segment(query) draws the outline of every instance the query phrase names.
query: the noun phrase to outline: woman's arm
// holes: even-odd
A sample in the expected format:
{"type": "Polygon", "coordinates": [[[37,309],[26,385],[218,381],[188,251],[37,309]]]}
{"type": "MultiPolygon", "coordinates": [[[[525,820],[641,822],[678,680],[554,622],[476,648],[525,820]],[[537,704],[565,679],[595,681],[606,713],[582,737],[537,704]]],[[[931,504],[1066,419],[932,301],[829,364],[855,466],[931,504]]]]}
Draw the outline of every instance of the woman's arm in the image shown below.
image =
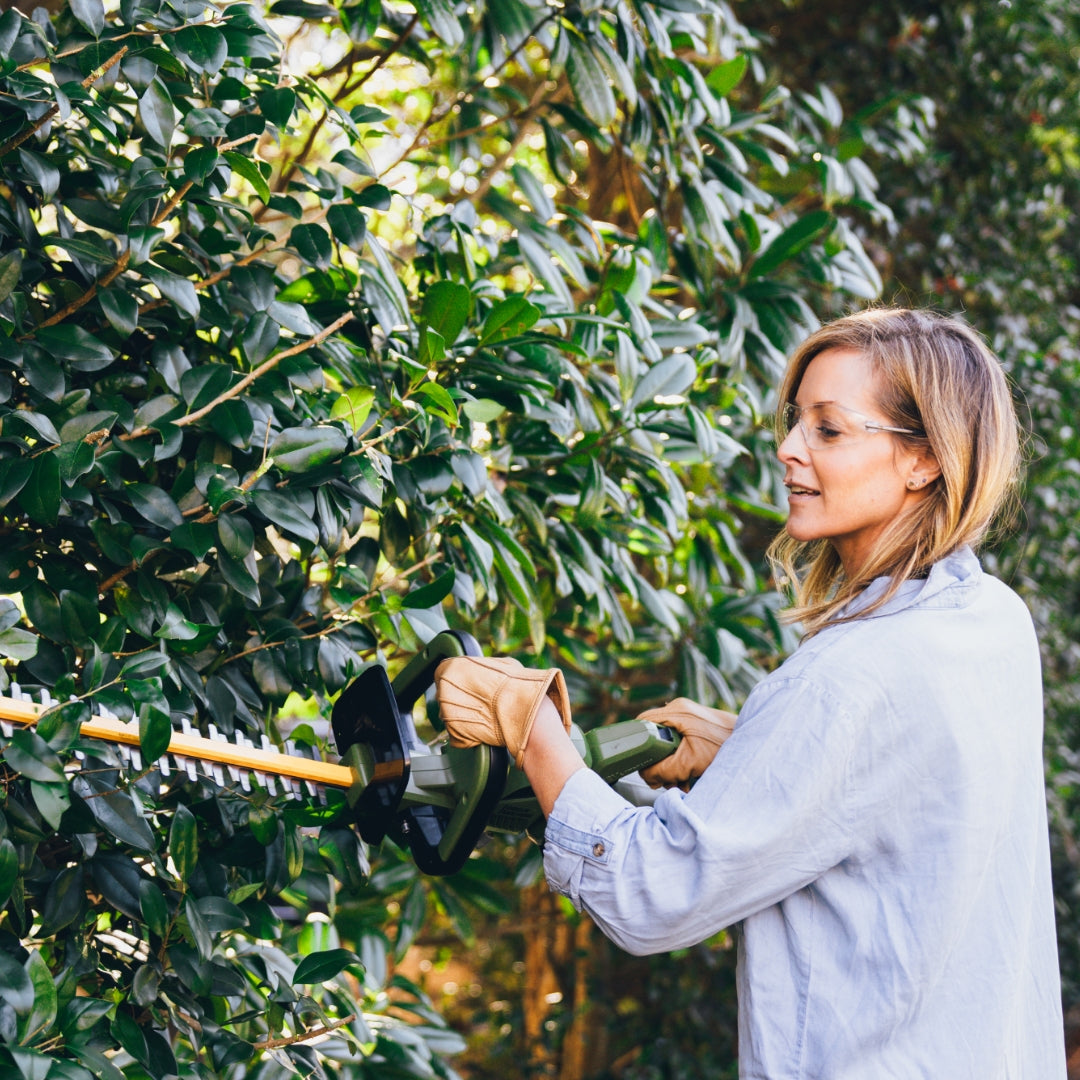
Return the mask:
{"type": "Polygon", "coordinates": [[[564,785],[571,775],[585,767],[585,763],[571,741],[556,707],[549,697],[544,697],[523,751],[522,766],[545,817],[549,815],[564,785]]]}

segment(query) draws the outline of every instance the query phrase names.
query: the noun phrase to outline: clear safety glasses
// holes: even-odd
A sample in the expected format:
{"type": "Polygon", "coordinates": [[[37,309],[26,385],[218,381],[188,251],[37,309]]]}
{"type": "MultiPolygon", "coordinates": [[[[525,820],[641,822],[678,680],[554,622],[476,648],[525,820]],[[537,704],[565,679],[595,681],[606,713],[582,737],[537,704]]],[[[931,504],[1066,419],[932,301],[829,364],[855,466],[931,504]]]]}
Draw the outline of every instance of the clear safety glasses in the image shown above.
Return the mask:
{"type": "Polygon", "coordinates": [[[788,402],[780,413],[780,429],[781,439],[785,439],[797,425],[808,448],[812,450],[820,450],[853,442],[867,434],[882,432],[922,436],[920,431],[882,424],[853,409],[830,401],[803,406],[788,402]]]}

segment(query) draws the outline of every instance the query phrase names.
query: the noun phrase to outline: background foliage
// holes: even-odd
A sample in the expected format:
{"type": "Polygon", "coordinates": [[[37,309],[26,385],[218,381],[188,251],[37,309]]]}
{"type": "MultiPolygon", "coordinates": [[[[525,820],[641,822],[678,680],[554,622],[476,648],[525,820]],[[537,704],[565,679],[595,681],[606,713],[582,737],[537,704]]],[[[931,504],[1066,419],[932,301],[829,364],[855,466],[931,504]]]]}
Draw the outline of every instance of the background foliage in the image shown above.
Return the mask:
{"type": "MultiPolygon", "coordinates": [[[[1051,448],[1075,393],[1060,275],[1073,267],[1068,215],[1054,193],[1075,184],[1076,163],[1056,72],[1072,26],[1064,4],[1034,18],[957,9],[959,23],[872,18],[839,65],[821,32],[786,37],[803,8],[677,0],[562,7],[524,0],[472,5],[277,0],[273,6],[72,0],[55,10],[0,15],[0,449],[2,677],[63,702],[36,731],[5,734],[0,835],[0,1063],[27,1079],[86,1076],[469,1075],[718,1075],[733,1068],[730,937],[632,967],[537,887],[535,852],[495,845],[452,879],[423,880],[391,844],[367,853],[339,808],[160,772],[162,747],[183,720],[232,735],[323,746],[329,704],[365,660],[395,665],[447,624],[471,630],[492,651],[526,653],[567,670],[581,723],[600,723],[679,693],[733,706],[791,641],[779,627],[759,556],[781,517],[769,430],[771,390],[787,352],[819,318],[905,287],[917,301],[980,303],[1005,345],[1018,314],[1006,304],[1021,242],[1040,248],[1012,361],[1051,448]],[[995,101],[1030,160],[993,198],[981,188],[998,133],[982,134],[965,173],[963,108],[1001,82],[1000,54],[1028,57],[995,101]],[[141,769],[78,737],[76,723],[102,707],[140,724],[141,769]],[[433,972],[476,942],[477,997],[433,1003],[422,986],[433,972]],[[960,225],[990,203],[999,217],[974,231],[960,225]],[[477,1031],[467,1052],[442,1015],[477,1031]]],[[[1002,556],[1062,643],[1072,608],[1044,599],[1064,579],[1072,540],[1069,456],[1048,453],[1034,486],[1027,546],[1002,556]]],[[[1066,720],[1054,774],[1062,824],[1072,819],[1066,720]]]]}

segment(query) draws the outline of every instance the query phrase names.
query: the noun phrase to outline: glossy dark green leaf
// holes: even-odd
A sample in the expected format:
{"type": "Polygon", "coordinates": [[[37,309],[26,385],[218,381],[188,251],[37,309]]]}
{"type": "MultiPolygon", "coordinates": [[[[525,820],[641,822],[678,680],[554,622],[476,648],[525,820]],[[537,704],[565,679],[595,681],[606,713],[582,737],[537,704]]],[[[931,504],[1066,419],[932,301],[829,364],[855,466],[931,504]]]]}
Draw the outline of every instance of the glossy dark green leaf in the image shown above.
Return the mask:
{"type": "Polygon", "coordinates": [[[173,733],[169,713],[145,704],[139,709],[139,743],[143,758],[148,765],[158,761],[167,748],[173,733]]]}
{"type": "Polygon", "coordinates": [[[65,783],[63,764],[57,755],[41,737],[32,729],[20,728],[15,730],[3,752],[3,756],[9,767],[18,773],[30,779],[48,783],[65,783]]]}
{"type": "Polygon", "coordinates": [[[0,656],[6,657],[19,661],[28,660],[36,654],[38,646],[38,637],[30,632],[17,627],[11,627],[0,631],[0,656]]]}
{"type": "Polygon", "coordinates": [[[134,509],[147,521],[163,529],[170,530],[184,524],[184,518],[174,500],[162,489],[144,482],[128,484],[125,490],[134,509]]]}
{"type": "Polygon", "coordinates": [[[366,238],[367,220],[364,214],[351,203],[338,203],[330,207],[327,214],[327,222],[332,235],[336,241],[355,251],[360,251],[366,238]]]}
{"type": "MultiPolygon", "coordinates": [[[[17,851],[12,841],[7,837],[2,837],[0,841],[0,903],[6,904],[18,877],[19,871],[17,851]]],[[[0,968],[0,996],[3,996],[3,986],[7,984],[7,979],[3,977],[3,972],[0,968]]],[[[0,952],[0,956],[6,955],[0,952]]]]}
{"type": "Polygon", "coordinates": [[[316,544],[319,539],[318,529],[310,515],[306,514],[297,501],[285,494],[260,490],[253,493],[252,500],[256,508],[272,522],[287,533],[316,544]]]}
{"type": "Polygon", "coordinates": [[[460,46],[464,40],[464,30],[455,12],[454,5],[448,0],[418,0],[416,7],[426,23],[443,43],[452,48],[460,46]]]}
{"type": "Polygon", "coordinates": [[[169,835],[169,853],[177,874],[181,881],[187,881],[194,871],[198,858],[198,832],[196,818],[186,806],[179,805],[174,813],[169,835]]]}
{"type": "Polygon", "coordinates": [[[100,826],[121,842],[143,851],[153,851],[156,847],[155,837],[143,815],[128,792],[108,787],[97,777],[90,779],[84,774],[79,774],[72,780],[72,790],[82,798],[100,826]]]}
{"type": "Polygon", "coordinates": [[[35,949],[31,951],[24,966],[33,987],[34,1001],[29,1011],[21,1017],[18,1027],[18,1035],[20,1042],[28,1042],[36,1038],[39,1039],[48,1033],[56,1019],[58,1004],[57,990],[50,970],[40,950],[35,949]]]}
{"type": "Polygon", "coordinates": [[[230,385],[233,375],[232,367],[222,364],[211,364],[193,368],[183,374],[180,383],[180,392],[191,412],[202,408],[220,396],[230,385]]]}
{"type": "Polygon", "coordinates": [[[265,312],[256,312],[244,327],[241,340],[245,355],[249,363],[254,366],[260,363],[274,351],[280,338],[280,325],[265,312]]]}
{"type": "Polygon", "coordinates": [[[453,587],[455,579],[455,571],[451,568],[434,581],[410,592],[402,600],[402,606],[408,608],[423,609],[433,607],[441,603],[450,593],[453,587]]]}
{"type": "Polygon", "coordinates": [[[204,24],[190,24],[180,29],[170,40],[169,44],[185,63],[199,71],[212,75],[218,72],[226,59],[228,49],[225,37],[220,29],[204,24]]]}
{"type": "Polygon", "coordinates": [[[200,302],[194,284],[185,278],[155,266],[147,265],[144,272],[166,299],[193,319],[200,315],[200,302]]]}
{"type": "Polygon", "coordinates": [[[359,956],[350,950],[338,948],[312,953],[302,958],[296,968],[291,984],[295,986],[313,984],[321,984],[329,981],[346,969],[360,964],[359,956]]]}
{"type": "Polygon", "coordinates": [[[294,227],[290,234],[290,244],[303,260],[320,269],[328,268],[333,258],[333,251],[329,235],[325,229],[320,226],[312,224],[301,224],[294,227]]]}
{"type": "Polygon", "coordinates": [[[217,166],[221,155],[215,146],[199,146],[191,149],[184,157],[184,172],[187,179],[197,183],[204,181],[213,171],[217,166]]]}
{"type": "Polygon", "coordinates": [[[72,13],[78,22],[95,38],[100,37],[105,25],[105,12],[102,0],[69,0],[72,13]]]}
{"type": "Polygon", "coordinates": [[[31,794],[35,804],[44,821],[55,829],[59,829],[61,821],[71,804],[69,784],[66,779],[62,781],[44,782],[33,779],[30,784],[31,794]]]}
{"type": "MultiPolygon", "coordinates": [[[[25,968],[6,952],[0,952],[0,999],[6,1001],[18,1015],[27,1015],[34,1003],[34,988],[29,975],[25,968]]],[[[11,847],[10,841],[4,840],[0,842],[0,852],[5,844],[11,847]]]]}
{"type": "Polygon", "coordinates": [[[327,464],[344,452],[347,446],[348,440],[340,428],[328,425],[321,425],[313,427],[293,427],[282,430],[270,444],[268,453],[277,468],[286,473],[300,473],[327,464]]]}
{"type": "Polygon", "coordinates": [[[249,921],[241,908],[233,902],[219,896],[206,896],[198,899],[195,904],[209,932],[215,934],[246,927],[249,921]]]}
{"type": "Polygon", "coordinates": [[[270,123],[278,127],[285,127],[288,123],[296,106],[297,100],[295,91],[288,87],[282,87],[263,91],[256,95],[260,110],[270,123]]]}
{"type": "Polygon", "coordinates": [[[152,933],[161,938],[165,938],[168,931],[169,921],[168,907],[160,886],[157,882],[148,879],[141,882],[139,888],[139,899],[142,916],[152,933]]]}
{"type": "Polygon", "coordinates": [[[138,111],[139,118],[151,139],[162,147],[168,147],[171,142],[175,126],[175,108],[169,94],[159,79],[155,79],[146,89],[139,98],[138,111]]]}
{"type": "Polygon", "coordinates": [[[50,451],[42,454],[34,459],[31,477],[18,493],[17,498],[19,503],[31,519],[46,526],[54,524],[58,518],[61,501],[61,487],[60,460],[55,452],[50,451]]]}
{"type": "Polygon", "coordinates": [[[8,299],[18,284],[20,278],[22,266],[22,256],[20,251],[13,251],[0,256],[0,304],[8,299]]]}
{"type": "Polygon", "coordinates": [[[42,910],[42,932],[47,935],[54,934],[76,920],[86,907],[86,896],[84,884],[84,872],[81,864],[65,868],[54,878],[49,887],[42,910]]]}
{"type": "Polygon", "coordinates": [[[33,472],[34,465],[32,459],[28,457],[15,457],[0,460],[0,507],[5,506],[22,490],[33,472]]]}

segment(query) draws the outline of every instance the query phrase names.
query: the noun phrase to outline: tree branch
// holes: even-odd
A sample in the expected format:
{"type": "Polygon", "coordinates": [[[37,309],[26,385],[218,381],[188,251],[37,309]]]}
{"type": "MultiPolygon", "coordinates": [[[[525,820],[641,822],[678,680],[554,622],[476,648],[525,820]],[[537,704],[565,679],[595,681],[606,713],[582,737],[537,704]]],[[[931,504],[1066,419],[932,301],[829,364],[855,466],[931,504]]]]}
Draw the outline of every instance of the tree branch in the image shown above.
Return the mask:
{"type": "MultiPolygon", "coordinates": [[[[312,337],[270,357],[246,376],[205,406],[173,422],[175,426],[184,427],[196,422],[223,402],[237,396],[262,375],[271,370],[283,359],[303,352],[320,344],[354,317],[350,310],[312,337]]],[[[147,433],[151,429],[147,427],[132,433],[132,437],[147,433]]]]}
{"type": "Polygon", "coordinates": [[[346,1017],[329,1023],[323,1027],[315,1028],[303,1033],[286,1037],[271,1038],[255,1043],[253,1047],[254,1051],[263,1051],[288,1046],[318,1038],[348,1025],[356,1019],[355,1013],[346,1017]]]}
{"type": "MultiPolygon", "coordinates": [[[[15,136],[0,148],[0,157],[4,156],[34,134],[59,113],[60,105],[54,103],[36,122],[23,132],[15,136]]],[[[128,50],[126,45],[121,48],[100,66],[92,71],[81,83],[83,88],[87,89],[121,60],[128,50]]]]}

